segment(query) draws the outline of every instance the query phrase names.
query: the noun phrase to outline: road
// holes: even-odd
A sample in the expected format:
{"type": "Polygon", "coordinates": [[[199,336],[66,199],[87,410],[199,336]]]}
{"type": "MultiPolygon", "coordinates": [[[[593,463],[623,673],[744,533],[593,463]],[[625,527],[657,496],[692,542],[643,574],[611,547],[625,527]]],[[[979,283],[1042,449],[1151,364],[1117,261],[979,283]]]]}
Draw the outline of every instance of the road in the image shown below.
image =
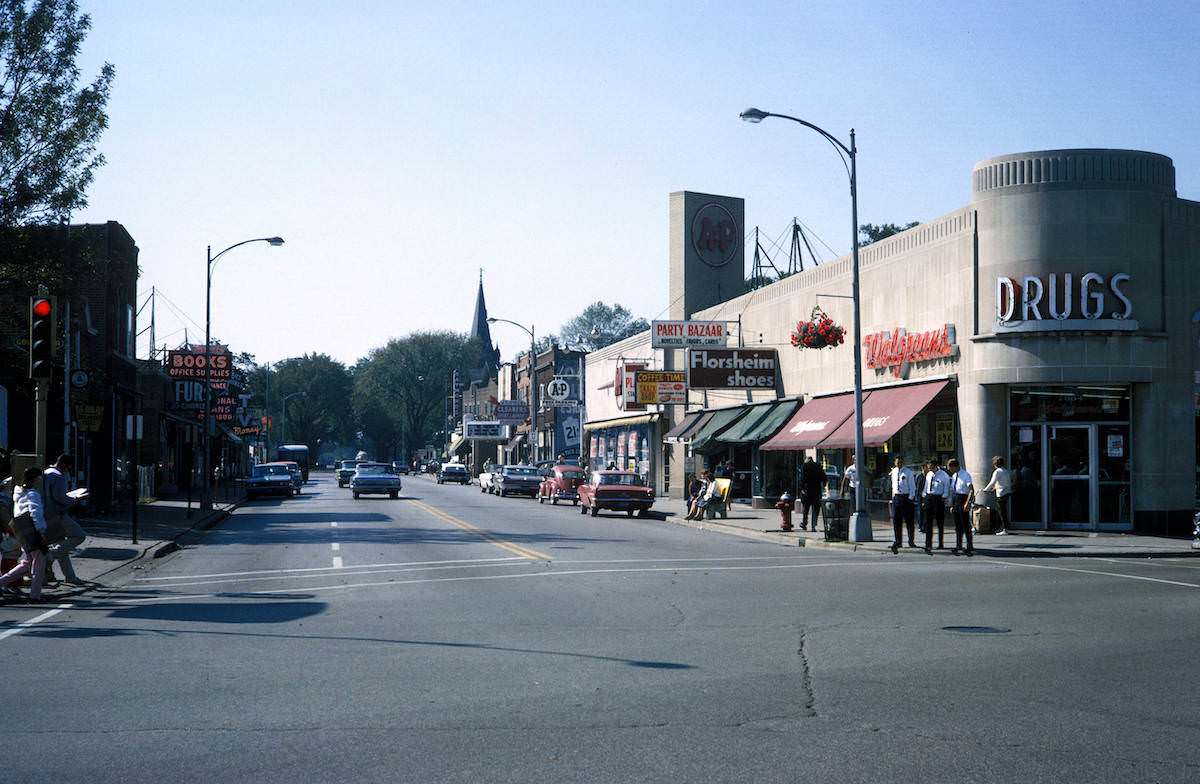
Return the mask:
{"type": "Polygon", "coordinates": [[[1194,560],[915,558],[786,547],[620,515],[591,518],[574,510],[411,477],[401,499],[353,499],[326,474],[316,474],[299,499],[248,503],[200,541],[162,559],[129,567],[103,589],[59,607],[0,606],[0,654],[10,707],[5,728],[5,780],[104,782],[221,781],[602,782],[979,781],[1194,782],[1200,779],[1200,729],[1196,711],[1200,565],[1194,560]]]}

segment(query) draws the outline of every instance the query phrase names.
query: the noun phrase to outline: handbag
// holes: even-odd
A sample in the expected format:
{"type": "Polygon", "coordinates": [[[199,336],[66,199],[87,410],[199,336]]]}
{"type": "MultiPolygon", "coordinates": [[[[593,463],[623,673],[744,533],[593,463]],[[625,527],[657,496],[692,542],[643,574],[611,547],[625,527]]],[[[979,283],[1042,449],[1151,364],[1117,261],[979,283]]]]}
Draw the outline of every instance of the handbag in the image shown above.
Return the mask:
{"type": "Polygon", "coordinates": [[[29,553],[44,549],[45,545],[40,532],[36,528],[32,514],[28,511],[14,517],[10,523],[9,527],[25,552],[29,553]]]}

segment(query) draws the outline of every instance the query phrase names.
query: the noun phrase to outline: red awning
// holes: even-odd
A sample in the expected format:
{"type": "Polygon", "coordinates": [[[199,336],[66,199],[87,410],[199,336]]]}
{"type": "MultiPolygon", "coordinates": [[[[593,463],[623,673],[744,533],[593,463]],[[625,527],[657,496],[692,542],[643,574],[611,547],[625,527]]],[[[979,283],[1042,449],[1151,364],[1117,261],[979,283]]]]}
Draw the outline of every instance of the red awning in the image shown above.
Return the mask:
{"type": "Polygon", "coordinates": [[[852,416],[854,407],[853,395],[849,393],[814,399],[803,405],[774,437],[759,446],[760,450],[797,450],[813,448],[819,444],[852,416]]]}
{"type": "MultiPolygon", "coordinates": [[[[890,439],[914,417],[924,409],[949,382],[938,381],[871,390],[868,396],[864,396],[863,411],[863,443],[868,446],[881,446],[890,439]]],[[[821,449],[853,448],[855,439],[854,417],[852,415],[819,445],[821,449]]]]}

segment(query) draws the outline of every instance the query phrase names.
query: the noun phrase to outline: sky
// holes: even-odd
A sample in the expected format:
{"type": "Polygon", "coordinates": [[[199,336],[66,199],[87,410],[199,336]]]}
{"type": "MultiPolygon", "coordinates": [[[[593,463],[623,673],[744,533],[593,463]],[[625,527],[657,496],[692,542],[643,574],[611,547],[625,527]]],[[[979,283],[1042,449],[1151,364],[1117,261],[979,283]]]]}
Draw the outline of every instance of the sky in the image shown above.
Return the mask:
{"type": "MultiPolygon", "coordinates": [[[[747,232],[781,244],[776,262],[786,264],[791,221],[799,218],[825,262],[849,252],[852,239],[848,176],[833,147],[813,131],[782,119],[748,124],[737,116],[747,106],[803,118],[847,143],[853,127],[858,147],[859,223],[929,221],[970,204],[970,171],[985,158],[1036,150],[1099,147],[1147,150],[1173,158],[1179,197],[1200,200],[1200,57],[1200,8],[1191,2],[784,2],[398,2],[79,0],[93,25],[79,58],[83,81],[93,80],[105,61],[117,68],[99,150],[106,158],[74,223],[120,222],[140,249],[138,357],[148,357],[151,309],[157,347],[204,340],[206,256],[248,239],[282,236],[283,247],[255,241],[227,252],[212,268],[212,336],[264,363],[318,352],[350,365],[393,338],[430,330],[469,331],[481,269],[488,314],[552,333],[594,301],[624,305],[638,318],[667,318],[668,194],[685,189],[745,198],[747,232]]],[[[505,360],[519,352],[529,337],[516,327],[497,323],[491,330],[505,360]]]]}

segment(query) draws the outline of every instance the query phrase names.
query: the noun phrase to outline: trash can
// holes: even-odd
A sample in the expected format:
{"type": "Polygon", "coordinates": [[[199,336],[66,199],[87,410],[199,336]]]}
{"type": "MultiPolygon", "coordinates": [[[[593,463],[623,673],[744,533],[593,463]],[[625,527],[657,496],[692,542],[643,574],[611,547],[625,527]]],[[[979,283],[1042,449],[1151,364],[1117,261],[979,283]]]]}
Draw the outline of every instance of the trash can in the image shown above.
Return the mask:
{"type": "Polygon", "coordinates": [[[823,500],[822,509],[826,541],[844,541],[848,539],[848,525],[852,503],[850,498],[828,497],[823,500]]]}

